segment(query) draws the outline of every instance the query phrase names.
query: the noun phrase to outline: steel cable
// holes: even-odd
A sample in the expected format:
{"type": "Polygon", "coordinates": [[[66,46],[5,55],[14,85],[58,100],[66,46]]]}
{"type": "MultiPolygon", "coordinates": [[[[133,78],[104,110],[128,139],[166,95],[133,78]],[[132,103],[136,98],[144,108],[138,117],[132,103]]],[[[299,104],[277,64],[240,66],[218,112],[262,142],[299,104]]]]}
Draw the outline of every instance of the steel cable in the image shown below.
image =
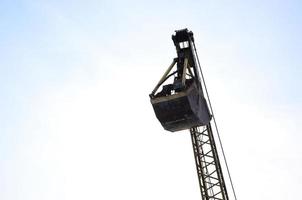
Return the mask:
{"type": "Polygon", "coordinates": [[[196,47],[194,42],[192,42],[194,47],[195,54],[197,59],[198,65],[201,75],[202,80],[205,90],[209,104],[210,109],[212,114],[214,123],[218,138],[220,146],[222,151],[223,157],[227,171],[228,175],[231,185],[233,193],[235,200],[237,200],[237,198],[234,187],[230,172],[229,167],[227,163],[227,162],[224,150],[222,144],[222,143],[218,129],[218,127],[215,118],[211,103],[205,81],[204,76],[202,72],[200,63],[197,52],[196,47]]]}

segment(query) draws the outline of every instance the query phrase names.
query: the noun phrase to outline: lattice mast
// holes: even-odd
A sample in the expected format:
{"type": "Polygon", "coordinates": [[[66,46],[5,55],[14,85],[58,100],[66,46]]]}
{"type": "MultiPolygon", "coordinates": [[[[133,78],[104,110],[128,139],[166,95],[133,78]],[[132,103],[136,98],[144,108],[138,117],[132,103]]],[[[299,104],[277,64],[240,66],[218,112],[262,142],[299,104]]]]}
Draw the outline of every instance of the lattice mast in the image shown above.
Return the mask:
{"type": "Polygon", "coordinates": [[[199,63],[192,32],[185,29],[177,30],[172,37],[177,53],[177,57],[173,59],[172,63],[168,68],[150,95],[151,102],[155,112],[156,116],[166,130],[174,132],[187,129],[190,130],[195,160],[202,200],[229,200],[226,186],[217,150],[211,125],[213,115],[208,107],[209,99],[206,99],[203,92],[205,87],[203,77],[199,63]],[[167,83],[171,78],[173,83],[167,83]],[[158,91],[161,86],[162,90],[158,91]]]}

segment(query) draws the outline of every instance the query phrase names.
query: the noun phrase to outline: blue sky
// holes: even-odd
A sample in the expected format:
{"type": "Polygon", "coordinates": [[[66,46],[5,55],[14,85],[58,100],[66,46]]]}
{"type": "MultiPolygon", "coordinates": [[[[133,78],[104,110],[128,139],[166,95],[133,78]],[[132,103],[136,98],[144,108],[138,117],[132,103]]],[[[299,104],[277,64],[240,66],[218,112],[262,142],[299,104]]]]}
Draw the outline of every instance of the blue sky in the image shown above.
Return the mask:
{"type": "Polygon", "coordinates": [[[196,44],[231,168],[239,199],[292,199],[297,197],[297,192],[301,187],[302,148],[300,144],[302,100],[301,88],[302,82],[301,78],[302,18],[300,1],[172,1],[71,1],[45,1],[29,0],[11,1],[1,0],[0,6],[0,200],[43,199],[142,199],[199,199],[199,194],[193,157],[188,133],[165,134],[155,117],[147,96],[175,55],[175,51],[171,38],[173,31],[186,27],[194,32],[196,44]],[[255,185],[260,188],[255,194],[255,185]]]}

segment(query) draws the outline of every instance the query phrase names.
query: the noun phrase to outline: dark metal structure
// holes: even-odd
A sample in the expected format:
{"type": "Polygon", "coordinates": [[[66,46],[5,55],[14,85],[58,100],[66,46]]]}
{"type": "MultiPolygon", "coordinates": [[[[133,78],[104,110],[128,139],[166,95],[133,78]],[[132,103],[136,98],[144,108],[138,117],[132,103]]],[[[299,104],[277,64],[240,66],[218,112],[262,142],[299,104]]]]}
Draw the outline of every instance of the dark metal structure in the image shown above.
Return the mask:
{"type": "Polygon", "coordinates": [[[173,132],[186,129],[197,126],[203,126],[208,124],[211,118],[207,104],[203,94],[202,86],[200,82],[200,74],[199,74],[193,49],[193,33],[188,31],[187,29],[176,31],[176,34],[172,36],[173,41],[177,51],[177,58],[174,58],[172,63],[150,95],[152,104],[157,117],[165,129],[173,132]],[[165,84],[160,92],[156,93],[160,86],[174,75],[174,79],[172,84],[165,84]],[[171,72],[175,64],[177,65],[177,70],[171,73],[171,72]]]}
{"type": "Polygon", "coordinates": [[[202,200],[227,200],[229,199],[223,174],[215,142],[211,125],[212,114],[209,109],[207,100],[204,96],[203,89],[205,86],[201,80],[203,78],[199,64],[192,32],[185,29],[175,31],[177,32],[171,36],[177,51],[177,56],[164,74],[150,95],[150,100],[157,118],[165,129],[173,132],[188,129],[190,130],[194,154],[202,200]],[[162,86],[161,92],[157,90],[162,86]]]}

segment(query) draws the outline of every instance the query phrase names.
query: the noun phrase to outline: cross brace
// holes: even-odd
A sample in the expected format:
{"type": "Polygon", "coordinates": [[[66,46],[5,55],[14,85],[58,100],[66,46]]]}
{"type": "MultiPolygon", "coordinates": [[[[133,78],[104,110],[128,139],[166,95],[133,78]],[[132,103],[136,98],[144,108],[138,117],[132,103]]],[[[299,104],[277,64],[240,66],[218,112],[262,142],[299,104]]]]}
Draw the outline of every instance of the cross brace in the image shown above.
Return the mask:
{"type": "Polygon", "coordinates": [[[200,188],[201,192],[202,200],[229,200],[225,183],[217,151],[211,126],[210,122],[207,126],[199,127],[195,127],[190,129],[191,136],[196,166],[200,188]]]}

